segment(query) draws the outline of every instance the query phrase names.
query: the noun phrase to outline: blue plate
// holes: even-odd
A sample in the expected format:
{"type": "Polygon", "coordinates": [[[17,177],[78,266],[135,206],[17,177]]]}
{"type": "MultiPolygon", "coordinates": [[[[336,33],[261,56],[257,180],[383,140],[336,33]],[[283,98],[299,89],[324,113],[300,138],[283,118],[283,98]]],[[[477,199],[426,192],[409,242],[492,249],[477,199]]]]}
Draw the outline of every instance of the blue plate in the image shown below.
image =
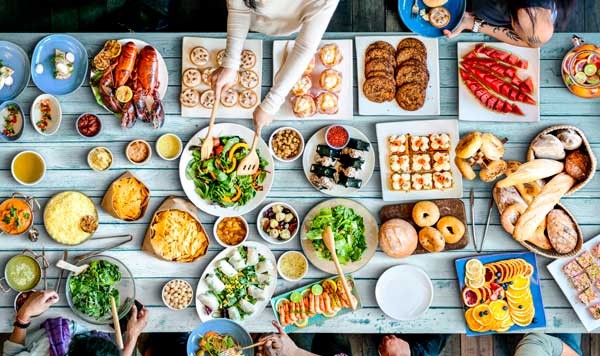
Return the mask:
{"type": "Polygon", "coordinates": [[[28,55],[22,48],[11,42],[5,41],[0,41],[0,59],[3,63],[3,65],[10,67],[15,71],[12,75],[14,82],[11,86],[4,86],[0,91],[0,103],[7,100],[11,100],[17,97],[26,87],[30,78],[30,64],[28,55]]]}
{"type": "Polygon", "coordinates": [[[23,111],[20,105],[14,101],[10,100],[0,104],[0,137],[5,140],[10,141],[14,141],[18,140],[21,136],[24,130],[25,126],[25,116],[23,111]],[[15,136],[10,137],[6,136],[2,133],[4,128],[4,119],[5,115],[3,113],[4,109],[10,105],[15,105],[19,111],[21,116],[21,129],[17,132],[15,136]]]}
{"type": "Polygon", "coordinates": [[[86,76],[88,65],[88,56],[85,48],[76,38],[63,34],[55,34],[46,37],[39,41],[34,50],[31,62],[31,72],[33,81],[40,90],[46,93],[58,96],[70,94],[80,87],[84,81],[86,76]],[[74,70],[70,78],[65,80],[59,80],[54,78],[54,66],[53,59],[56,48],[66,52],[72,52],[75,58],[74,70]],[[37,64],[42,64],[44,68],[43,74],[37,74],[35,68],[37,64]]]}
{"type": "MultiPolygon", "coordinates": [[[[546,327],[546,323],[539,276],[535,255],[531,252],[517,252],[513,253],[509,253],[493,254],[481,256],[477,255],[458,259],[454,262],[457,272],[461,296],[465,285],[464,281],[465,277],[465,266],[467,261],[471,259],[477,259],[483,264],[509,259],[520,258],[526,261],[533,266],[534,271],[530,279],[530,288],[533,300],[535,311],[533,322],[526,327],[522,327],[515,324],[506,332],[522,332],[529,329],[540,328],[546,327]]],[[[467,325],[465,333],[469,336],[474,336],[498,333],[494,331],[480,332],[473,332],[467,325]]],[[[465,312],[468,308],[463,304],[465,312]]]]}
{"type": "MultiPolygon", "coordinates": [[[[447,29],[451,31],[460,23],[464,15],[466,8],[466,0],[450,0],[442,6],[449,11],[451,15],[451,19],[448,25],[442,28],[436,28],[418,14],[415,18],[411,18],[411,10],[415,0],[398,0],[398,11],[402,21],[411,31],[426,37],[434,38],[443,36],[442,30],[447,29]]],[[[428,7],[424,4],[422,0],[417,0],[417,3],[420,10],[423,9],[429,11],[428,7]]]]}
{"type": "MultiPolygon", "coordinates": [[[[227,334],[233,337],[236,343],[243,347],[251,345],[253,342],[249,333],[239,324],[228,319],[213,319],[203,323],[191,332],[188,338],[187,345],[187,356],[195,356],[199,350],[199,342],[204,334],[211,331],[221,334],[227,334]]],[[[243,353],[246,356],[254,356],[254,352],[252,348],[251,350],[244,350],[243,353]]]]}

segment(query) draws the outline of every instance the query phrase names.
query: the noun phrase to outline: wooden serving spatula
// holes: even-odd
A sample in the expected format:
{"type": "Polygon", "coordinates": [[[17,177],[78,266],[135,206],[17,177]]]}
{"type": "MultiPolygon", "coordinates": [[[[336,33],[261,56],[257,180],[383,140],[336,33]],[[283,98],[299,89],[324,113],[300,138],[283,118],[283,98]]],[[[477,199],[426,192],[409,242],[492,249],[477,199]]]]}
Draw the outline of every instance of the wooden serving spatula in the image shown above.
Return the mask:
{"type": "Polygon", "coordinates": [[[259,168],[260,162],[258,155],[256,151],[256,146],[259,139],[262,127],[256,127],[256,129],[252,145],[249,152],[240,162],[237,168],[236,172],[238,176],[242,176],[251,175],[255,173],[259,168]]]}
{"type": "Polygon", "coordinates": [[[353,310],[357,310],[357,307],[355,299],[351,298],[352,294],[341,266],[339,262],[335,247],[335,242],[334,238],[333,233],[329,224],[325,229],[322,235],[323,240],[325,245],[331,253],[333,262],[340,277],[344,291],[349,301],[350,305],[353,310]]]}
{"type": "Polygon", "coordinates": [[[215,101],[212,109],[208,127],[207,132],[202,144],[201,149],[201,160],[205,160],[209,159],[213,151],[214,141],[211,135],[212,130],[214,125],[216,114],[220,99],[217,100],[220,95],[218,97],[215,93],[215,101]]]}

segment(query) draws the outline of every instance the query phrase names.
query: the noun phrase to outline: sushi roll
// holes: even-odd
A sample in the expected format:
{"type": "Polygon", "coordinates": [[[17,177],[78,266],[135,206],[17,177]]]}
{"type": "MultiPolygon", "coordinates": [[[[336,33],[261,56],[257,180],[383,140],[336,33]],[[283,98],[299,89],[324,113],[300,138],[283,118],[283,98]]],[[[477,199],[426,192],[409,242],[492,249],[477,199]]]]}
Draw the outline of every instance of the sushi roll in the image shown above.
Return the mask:
{"type": "Polygon", "coordinates": [[[350,156],[348,157],[359,159],[363,159],[366,151],[359,150],[347,147],[344,147],[341,151],[342,158],[345,155],[350,156]]]}
{"type": "Polygon", "coordinates": [[[353,149],[359,151],[369,151],[370,147],[370,143],[359,139],[351,138],[346,146],[346,148],[348,148],[353,149]]]}
{"type": "Polygon", "coordinates": [[[339,159],[340,164],[344,167],[352,167],[357,169],[361,169],[365,161],[360,158],[349,156],[351,155],[342,154],[339,159]]]}
{"type": "Polygon", "coordinates": [[[337,175],[342,174],[350,178],[357,178],[360,174],[360,170],[356,168],[352,167],[340,167],[337,175]]]}
{"type": "Polygon", "coordinates": [[[362,180],[350,177],[347,176],[342,173],[339,173],[339,177],[337,183],[344,186],[348,188],[355,188],[360,189],[362,184],[362,180]]]}
{"type": "Polygon", "coordinates": [[[310,172],[320,177],[326,177],[333,178],[336,171],[334,168],[321,166],[316,164],[312,164],[311,167],[310,172]]]}
{"type": "Polygon", "coordinates": [[[334,179],[336,172],[335,168],[330,167],[326,167],[314,164],[311,167],[311,173],[309,177],[310,182],[318,189],[329,189],[333,188],[334,184],[335,184],[334,179]]]}
{"type": "Polygon", "coordinates": [[[212,274],[208,274],[205,279],[208,287],[211,290],[217,293],[221,293],[225,288],[225,285],[216,275],[212,274]]]}
{"type": "Polygon", "coordinates": [[[230,263],[225,260],[221,260],[217,262],[217,266],[216,267],[223,273],[227,276],[230,277],[237,275],[237,271],[230,263]]]}
{"type": "Polygon", "coordinates": [[[321,156],[317,154],[315,156],[314,163],[325,167],[332,167],[334,166],[336,161],[335,160],[334,158],[327,156],[321,156]]]}
{"type": "Polygon", "coordinates": [[[197,297],[198,302],[199,302],[211,310],[215,310],[219,308],[220,305],[217,297],[212,293],[204,293],[202,294],[198,294],[197,297]]]}
{"type": "Polygon", "coordinates": [[[259,255],[258,250],[254,247],[248,247],[247,250],[247,258],[246,263],[248,266],[252,266],[256,265],[259,261],[259,255]]]}
{"type": "Polygon", "coordinates": [[[256,265],[256,273],[269,273],[273,271],[274,269],[274,267],[271,261],[269,260],[265,260],[260,262],[256,265]]]}
{"type": "Polygon", "coordinates": [[[241,311],[247,314],[251,314],[255,312],[256,309],[254,304],[244,299],[241,299],[238,304],[241,311]]]}
{"type": "Polygon", "coordinates": [[[235,269],[239,271],[247,267],[247,264],[245,260],[240,256],[240,259],[233,259],[233,257],[230,257],[228,261],[230,265],[234,267],[235,269]]]}
{"type": "Polygon", "coordinates": [[[236,306],[232,306],[227,309],[228,318],[234,321],[240,321],[242,320],[240,312],[236,306]]]}
{"type": "Polygon", "coordinates": [[[326,145],[317,145],[317,149],[316,152],[321,156],[325,156],[333,158],[337,158],[339,155],[340,150],[333,149],[326,145]]]}
{"type": "Polygon", "coordinates": [[[257,282],[263,284],[267,286],[270,285],[271,281],[271,275],[267,273],[259,273],[261,274],[257,274],[257,282]]]}
{"type": "Polygon", "coordinates": [[[252,284],[249,288],[248,286],[248,294],[254,298],[258,300],[262,300],[266,299],[266,294],[265,290],[260,288],[253,285],[252,284]]]}

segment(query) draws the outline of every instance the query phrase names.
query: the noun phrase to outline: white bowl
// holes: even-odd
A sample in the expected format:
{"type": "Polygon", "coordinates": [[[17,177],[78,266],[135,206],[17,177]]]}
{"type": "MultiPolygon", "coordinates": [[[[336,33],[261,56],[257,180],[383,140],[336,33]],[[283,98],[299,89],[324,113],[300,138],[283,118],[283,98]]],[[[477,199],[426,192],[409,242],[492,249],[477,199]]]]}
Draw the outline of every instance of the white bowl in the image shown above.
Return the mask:
{"type": "Polygon", "coordinates": [[[18,154],[14,156],[11,162],[11,173],[14,179],[19,183],[26,186],[32,186],[40,182],[44,179],[47,168],[47,165],[45,160],[43,156],[37,152],[35,151],[30,150],[26,150],[26,151],[19,152],[18,154]],[[17,157],[21,155],[21,154],[28,153],[32,153],[40,158],[44,166],[42,174],[39,179],[34,182],[30,183],[24,182],[17,178],[15,174],[14,173],[14,165],[17,157]]]}
{"type": "Polygon", "coordinates": [[[161,298],[165,306],[172,310],[179,311],[184,310],[191,305],[191,304],[194,299],[194,290],[190,284],[190,283],[184,280],[180,279],[172,279],[163,285],[163,287],[161,290],[161,298]],[[192,297],[189,302],[184,308],[180,309],[174,308],[166,302],[164,293],[166,287],[168,283],[172,282],[173,281],[180,281],[185,283],[189,287],[192,292],[192,297]]]}
{"type": "Polygon", "coordinates": [[[33,101],[30,112],[30,117],[33,128],[40,134],[45,136],[49,136],[55,134],[58,130],[60,126],[62,119],[62,112],[60,104],[57,98],[49,94],[41,94],[33,101]],[[50,101],[51,113],[52,120],[49,121],[47,128],[45,132],[43,132],[37,127],[36,122],[40,120],[41,116],[40,107],[40,102],[45,99],[47,99],[50,101]]]}
{"type": "Polygon", "coordinates": [[[299,216],[297,212],[293,207],[286,203],[282,202],[273,202],[263,207],[257,216],[256,224],[259,235],[266,241],[273,244],[281,244],[286,243],[292,241],[297,234],[300,229],[300,223],[299,216]],[[261,223],[260,223],[264,213],[270,208],[275,205],[282,205],[286,208],[289,209],[296,218],[297,222],[297,226],[295,231],[291,235],[291,237],[287,240],[283,240],[275,239],[269,236],[267,232],[263,231],[261,223]]]}
{"type": "Polygon", "coordinates": [[[97,115],[90,113],[83,113],[76,119],[75,124],[75,129],[80,136],[86,139],[88,139],[93,138],[97,136],[101,133],[103,129],[103,125],[101,120],[97,115]],[[95,135],[91,136],[87,136],[82,133],[79,129],[79,122],[85,115],[89,115],[93,116],[98,120],[100,127],[98,131],[95,135]]]}
{"type": "Polygon", "coordinates": [[[95,171],[97,172],[101,172],[108,171],[112,166],[114,162],[114,156],[110,150],[107,147],[99,146],[91,149],[88,153],[87,158],[87,162],[90,168],[95,171]],[[94,151],[98,149],[102,149],[106,150],[109,154],[111,158],[111,162],[108,167],[104,170],[99,170],[93,167],[90,161],[90,158],[93,151],[94,151]]]}
{"type": "Polygon", "coordinates": [[[176,160],[181,154],[183,149],[183,145],[182,140],[176,135],[171,133],[167,133],[162,135],[161,135],[156,142],[155,147],[155,149],[159,157],[165,160],[169,161],[176,160]],[[162,155],[158,148],[158,143],[164,136],[172,136],[176,138],[179,143],[179,148],[178,152],[174,157],[170,158],[168,158],[162,155]]]}
{"type": "Polygon", "coordinates": [[[152,156],[152,148],[150,144],[146,141],[141,139],[136,139],[130,142],[129,142],[125,149],[125,155],[129,161],[130,162],[135,165],[143,165],[149,162],[152,156]],[[133,161],[127,154],[127,152],[130,146],[136,142],[141,142],[145,144],[148,147],[149,151],[148,157],[143,161],[139,162],[133,161]]]}
{"type": "Polygon", "coordinates": [[[279,275],[280,276],[285,280],[291,282],[296,282],[304,278],[307,273],[308,269],[308,261],[304,254],[298,251],[287,251],[280,256],[277,262],[277,268],[279,275]],[[304,271],[301,276],[297,279],[292,279],[287,277],[281,270],[281,263],[282,259],[285,255],[293,253],[299,254],[303,259],[304,259],[306,267],[304,271]]]}
{"type": "Polygon", "coordinates": [[[302,156],[304,150],[305,144],[304,139],[300,131],[295,128],[286,126],[287,127],[281,127],[276,129],[271,135],[268,142],[269,146],[269,148],[273,157],[278,160],[278,161],[287,163],[295,161],[297,159],[302,156]],[[273,149],[273,145],[272,143],[275,136],[278,132],[287,129],[294,131],[299,135],[301,144],[300,150],[297,156],[294,157],[290,159],[283,159],[276,155],[273,149]]]}
{"type": "Polygon", "coordinates": [[[235,245],[230,245],[226,244],[222,241],[220,239],[217,234],[217,229],[219,224],[225,217],[219,217],[216,221],[213,227],[213,233],[214,237],[218,244],[225,248],[232,247],[236,247],[240,245],[246,241],[249,235],[249,226],[246,220],[243,216],[235,216],[235,218],[240,218],[242,221],[245,227],[246,231],[246,233],[243,239],[239,244],[235,245]]]}

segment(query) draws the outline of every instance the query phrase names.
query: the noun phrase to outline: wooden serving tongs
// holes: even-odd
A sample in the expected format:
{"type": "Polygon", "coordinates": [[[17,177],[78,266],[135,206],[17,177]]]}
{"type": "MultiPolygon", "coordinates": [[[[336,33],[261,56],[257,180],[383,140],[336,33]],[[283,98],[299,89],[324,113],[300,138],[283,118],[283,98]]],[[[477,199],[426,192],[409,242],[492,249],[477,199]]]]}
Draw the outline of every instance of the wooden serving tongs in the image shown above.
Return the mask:
{"type": "Polygon", "coordinates": [[[211,135],[215,120],[217,109],[219,105],[220,99],[220,93],[217,95],[215,92],[215,101],[212,109],[208,127],[207,132],[202,144],[201,149],[201,160],[205,160],[209,159],[212,154],[213,149],[214,145],[214,141],[211,135]]]}
{"type": "Polygon", "coordinates": [[[357,310],[357,304],[355,299],[351,297],[352,295],[351,290],[348,285],[347,281],[341,266],[339,262],[335,247],[335,243],[333,233],[331,228],[328,224],[325,229],[322,235],[323,241],[325,245],[331,253],[333,262],[340,277],[344,291],[349,301],[350,305],[353,310],[357,310]]]}

